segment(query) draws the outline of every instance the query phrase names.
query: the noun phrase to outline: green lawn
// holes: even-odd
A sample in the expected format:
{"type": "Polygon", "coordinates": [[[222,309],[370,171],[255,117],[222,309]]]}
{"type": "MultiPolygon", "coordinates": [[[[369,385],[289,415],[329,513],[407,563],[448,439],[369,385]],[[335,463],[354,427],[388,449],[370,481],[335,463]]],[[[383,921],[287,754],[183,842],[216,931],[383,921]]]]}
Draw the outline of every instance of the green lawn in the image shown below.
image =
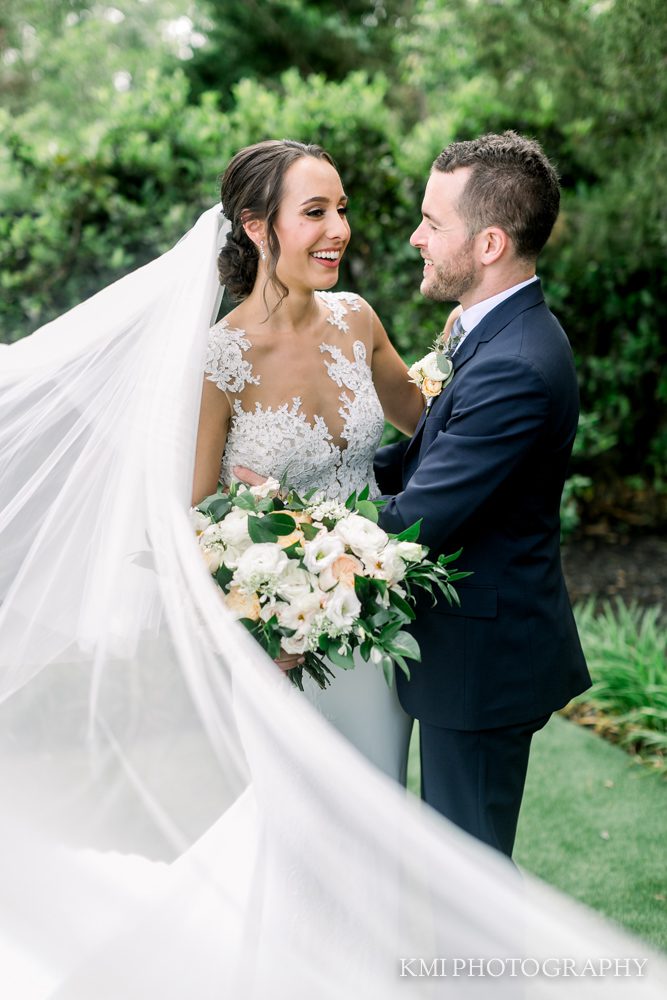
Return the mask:
{"type": "MultiPolygon", "coordinates": [[[[576,725],[556,716],[535,736],[514,856],[517,864],[630,929],[655,946],[667,950],[667,782],[657,774],[633,764],[625,752],[576,725]]],[[[415,735],[411,749],[409,785],[414,792],[419,788],[418,740],[415,735]]]]}

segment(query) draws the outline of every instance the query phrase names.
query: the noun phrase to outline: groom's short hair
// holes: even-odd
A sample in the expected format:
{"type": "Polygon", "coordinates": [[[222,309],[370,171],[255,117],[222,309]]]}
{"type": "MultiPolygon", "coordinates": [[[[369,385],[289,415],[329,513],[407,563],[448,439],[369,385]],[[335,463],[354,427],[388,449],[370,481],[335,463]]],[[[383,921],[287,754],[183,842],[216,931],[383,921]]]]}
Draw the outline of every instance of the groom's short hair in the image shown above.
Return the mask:
{"type": "Polygon", "coordinates": [[[560,196],[558,174],[537,141],[526,138],[513,131],[507,131],[502,134],[488,134],[473,140],[451,142],[433,162],[433,169],[448,173],[463,167],[471,167],[472,171],[460,197],[457,209],[465,222],[468,236],[472,237],[488,226],[498,226],[511,238],[517,255],[522,258],[535,259],[546,243],[558,215],[560,196]]]}

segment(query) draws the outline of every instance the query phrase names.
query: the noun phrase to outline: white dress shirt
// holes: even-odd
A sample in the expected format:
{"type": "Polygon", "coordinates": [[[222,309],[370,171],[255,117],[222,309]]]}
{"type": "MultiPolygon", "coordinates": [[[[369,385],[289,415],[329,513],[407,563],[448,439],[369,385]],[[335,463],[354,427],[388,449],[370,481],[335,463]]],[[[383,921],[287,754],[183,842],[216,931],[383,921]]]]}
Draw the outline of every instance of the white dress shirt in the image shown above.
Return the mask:
{"type": "Polygon", "coordinates": [[[454,352],[458,351],[468,335],[492,309],[521,289],[538,280],[537,274],[530,278],[481,301],[476,303],[463,311],[459,319],[463,328],[464,333],[454,352]]]}

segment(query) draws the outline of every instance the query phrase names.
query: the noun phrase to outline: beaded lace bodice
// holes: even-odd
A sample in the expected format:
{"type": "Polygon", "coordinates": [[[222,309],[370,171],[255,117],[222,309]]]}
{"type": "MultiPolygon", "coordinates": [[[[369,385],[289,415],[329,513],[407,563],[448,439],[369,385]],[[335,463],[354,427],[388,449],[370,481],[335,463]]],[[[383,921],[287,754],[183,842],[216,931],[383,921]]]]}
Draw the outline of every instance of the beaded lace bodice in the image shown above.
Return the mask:
{"type": "Polygon", "coordinates": [[[373,473],[373,458],[384,427],[383,413],[373,382],[364,341],[351,336],[348,312],[359,313],[362,299],[350,293],[318,292],[327,310],[326,322],[339,332],[334,338],[340,343],[320,342],[319,353],[328,376],[340,390],[337,399],[337,415],[341,422],[338,430],[316,409],[309,417],[301,403],[305,388],[296,382],[276,400],[270,393],[271,370],[260,373],[253,361],[253,345],[245,330],[232,328],[224,318],[211,329],[205,368],[206,376],[228,395],[232,411],[221,469],[221,480],[227,485],[233,480],[233,466],[241,465],[267,476],[272,476],[303,493],[313,489],[326,498],[344,498],[369,483],[372,497],[379,495],[373,473]]]}

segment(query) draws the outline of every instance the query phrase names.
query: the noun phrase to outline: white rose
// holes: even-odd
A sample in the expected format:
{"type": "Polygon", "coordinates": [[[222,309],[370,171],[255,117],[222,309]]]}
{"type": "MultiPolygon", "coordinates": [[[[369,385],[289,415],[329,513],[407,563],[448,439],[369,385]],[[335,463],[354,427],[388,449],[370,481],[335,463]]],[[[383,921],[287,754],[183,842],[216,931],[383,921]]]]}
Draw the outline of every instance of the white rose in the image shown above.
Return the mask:
{"type": "Polygon", "coordinates": [[[225,553],[222,546],[215,546],[213,547],[202,547],[202,554],[210,573],[216,573],[225,560],[225,553]]]}
{"type": "Polygon", "coordinates": [[[238,508],[233,508],[227,515],[218,525],[218,536],[224,544],[233,548],[243,548],[248,546],[252,543],[247,528],[248,520],[248,513],[238,508]]]}
{"type": "Polygon", "coordinates": [[[338,522],[333,530],[333,535],[341,539],[343,543],[363,558],[379,552],[387,544],[388,536],[377,524],[357,514],[351,514],[350,516],[338,522]]]}
{"type": "Polygon", "coordinates": [[[423,358],[420,364],[424,377],[436,381],[443,381],[444,376],[438,365],[437,356],[436,352],[431,352],[423,358]]]}
{"type": "Polygon", "coordinates": [[[277,494],[280,490],[280,482],[274,478],[268,477],[265,482],[259,485],[250,487],[250,493],[256,497],[262,499],[271,494],[277,494]]]}
{"type": "Polygon", "coordinates": [[[325,607],[327,617],[337,629],[348,630],[353,626],[361,611],[361,605],[354,590],[343,586],[339,586],[331,592],[325,607]]]}
{"type": "Polygon", "coordinates": [[[245,550],[239,559],[234,578],[234,584],[253,591],[263,582],[274,581],[284,572],[288,563],[288,558],[276,543],[257,543],[245,550]]]}
{"type": "Polygon", "coordinates": [[[298,562],[294,559],[290,559],[284,572],[281,576],[277,588],[278,592],[285,600],[290,601],[298,598],[311,590],[310,583],[310,578],[308,572],[299,566],[298,562]]]}
{"type": "Polygon", "coordinates": [[[328,568],[338,556],[344,553],[344,545],[342,540],[322,530],[313,540],[304,544],[304,562],[307,569],[313,573],[318,573],[328,568]]]}
{"type": "Polygon", "coordinates": [[[295,635],[291,637],[282,637],[281,642],[282,649],[289,654],[300,654],[306,652],[308,648],[308,639],[306,635],[295,635]]]}
{"type": "Polygon", "coordinates": [[[424,546],[418,543],[403,541],[399,541],[395,543],[395,550],[400,557],[405,561],[411,563],[416,563],[421,561],[424,556],[424,546]]]}

